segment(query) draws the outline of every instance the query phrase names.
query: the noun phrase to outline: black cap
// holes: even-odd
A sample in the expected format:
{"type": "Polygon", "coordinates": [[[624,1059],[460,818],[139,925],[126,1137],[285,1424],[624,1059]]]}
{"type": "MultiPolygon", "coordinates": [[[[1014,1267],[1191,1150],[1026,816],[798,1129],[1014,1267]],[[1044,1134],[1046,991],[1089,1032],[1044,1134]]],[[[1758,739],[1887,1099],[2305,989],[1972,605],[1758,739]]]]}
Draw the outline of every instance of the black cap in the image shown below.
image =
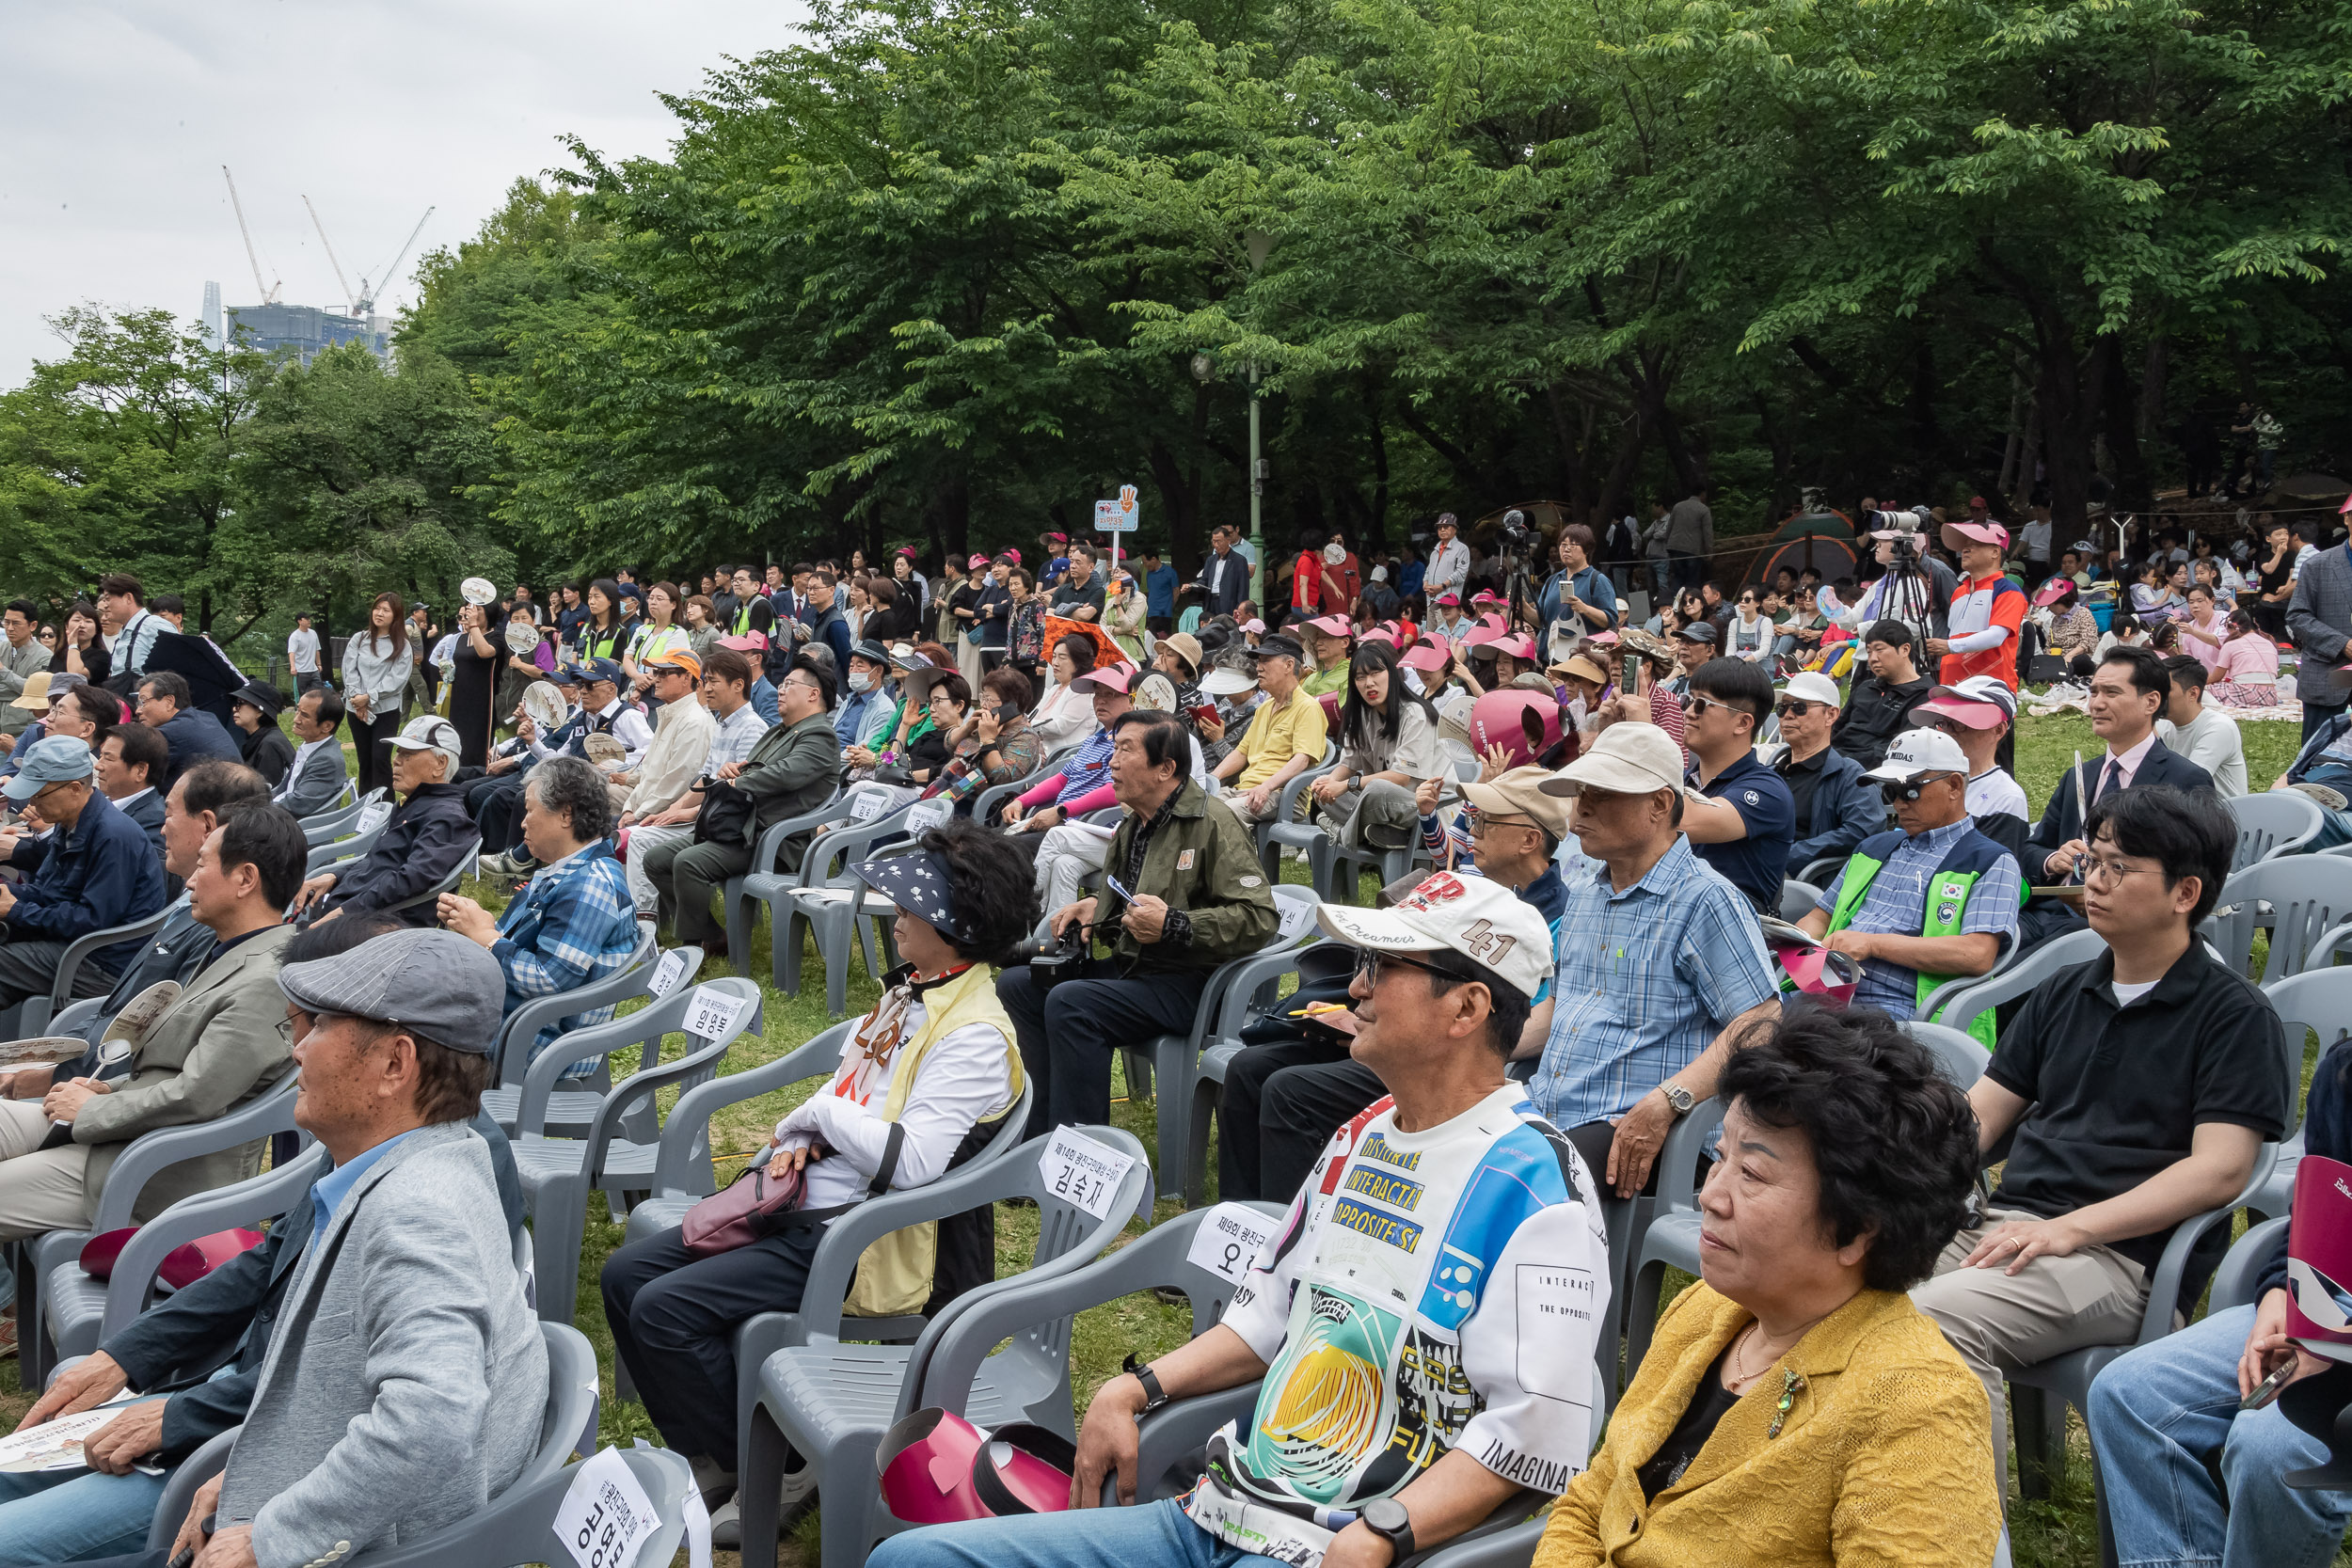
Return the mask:
{"type": "Polygon", "coordinates": [[[246,704],[255,707],[266,716],[276,718],[285,706],[285,698],[273,687],[262,681],[251,681],[230,695],[231,702],[246,704]]]}
{"type": "Polygon", "coordinates": [[[1304,651],[1298,642],[1287,636],[1278,634],[1265,637],[1254,647],[1248,650],[1250,657],[1257,658],[1277,656],[1289,657],[1302,664],[1306,662],[1304,651]]]}
{"type": "Polygon", "coordinates": [[[1678,640],[1712,645],[1717,640],[1715,629],[1711,623],[1702,620],[1677,630],[1673,635],[1678,640]]]}

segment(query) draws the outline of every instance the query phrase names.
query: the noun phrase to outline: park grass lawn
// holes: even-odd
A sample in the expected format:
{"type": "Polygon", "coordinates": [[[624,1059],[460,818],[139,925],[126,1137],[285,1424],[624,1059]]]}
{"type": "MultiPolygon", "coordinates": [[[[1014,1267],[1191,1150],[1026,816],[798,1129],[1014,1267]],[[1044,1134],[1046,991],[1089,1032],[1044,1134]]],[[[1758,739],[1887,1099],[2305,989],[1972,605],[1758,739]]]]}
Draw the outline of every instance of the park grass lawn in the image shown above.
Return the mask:
{"type": "MultiPolygon", "coordinates": [[[[1189,1309],[1140,1294],[1081,1314],[1073,1336],[1073,1384],[1080,1408],[1131,1351],[1144,1360],[1182,1344],[1189,1334],[1189,1309]]],[[[2013,1548],[2020,1568],[2087,1568],[2098,1560],[2087,1444],[2079,1420],[2072,1420],[2070,1474],[2052,1500],[2011,1504],[2013,1548]]],[[[640,1405],[613,1398],[612,1338],[596,1280],[604,1259],[624,1239],[601,1201],[592,1203],[581,1259],[577,1324],[597,1349],[604,1400],[599,1429],[606,1443],[660,1440],[640,1405]]],[[[750,949],[764,1007],[761,1033],[739,1041],[722,1062],[722,1075],[740,1072],[777,1058],[829,1026],[819,983],[787,998],[769,984],[765,930],[755,933],[750,949]]],[[[2086,718],[2059,715],[2024,719],[2019,727],[2016,773],[2037,812],[2079,747],[2088,762],[2101,751],[2086,718]]],[[[723,1181],[762,1146],[774,1122],[816,1087],[811,1081],[727,1108],[714,1121],[712,1145],[723,1181]]],[[[2243,724],[2251,779],[2258,789],[2285,770],[2296,749],[2296,725],[2274,721],[2243,724]]],[[[1025,1264],[1038,1229],[1034,1211],[1001,1209],[997,1217],[1000,1271],[1009,1275],[1025,1264]]],[[[1153,1101],[1127,1099],[1122,1070],[1114,1075],[1112,1119],[1151,1149],[1155,1144],[1153,1101]]],[[[16,1364],[0,1370],[0,1421],[11,1427],[32,1401],[16,1387],[16,1364]]],[[[785,1550],[787,1562],[815,1566],[814,1513],[801,1520],[785,1550]]],[[[878,997],[877,984],[853,963],[847,1003],[850,1017],[865,1011],[878,997]]],[[[738,962],[722,958],[705,964],[705,978],[741,972],[738,962]]],[[[1154,1207],[1154,1223],[1183,1212],[1179,1199],[1162,1196],[1154,1207]]],[[[469,884],[467,891],[495,909],[503,899],[494,889],[469,884]]],[[[1304,882],[1304,866],[1289,862],[1282,879],[1304,882]]],[[[671,1060],[684,1049],[675,1035],[665,1045],[671,1060]]],[[[1214,1151],[1209,1165],[1210,1201],[1216,1200],[1214,1151]]],[[[736,1568],[736,1554],[720,1553],[722,1568],[736,1568]]],[[[1670,1301],[1683,1280],[1676,1278],[1661,1298],[1670,1301]]],[[[663,1112],[675,1092],[663,1091],[663,1112]]]]}

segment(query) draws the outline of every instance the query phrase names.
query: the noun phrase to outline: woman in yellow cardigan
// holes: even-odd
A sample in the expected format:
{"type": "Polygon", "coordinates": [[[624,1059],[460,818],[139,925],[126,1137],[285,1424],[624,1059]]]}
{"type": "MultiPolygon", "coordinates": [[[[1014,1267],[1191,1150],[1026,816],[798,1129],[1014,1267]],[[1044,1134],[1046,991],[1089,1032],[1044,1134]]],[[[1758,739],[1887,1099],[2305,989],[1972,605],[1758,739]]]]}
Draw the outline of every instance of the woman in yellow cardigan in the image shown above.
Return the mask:
{"type": "Polygon", "coordinates": [[[1907,1295],[1961,1225],[1974,1177],[1978,1131],[1965,1096],[1937,1076],[1930,1055],[1875,1009],[1835,1014],[1811,1006],[1789,1010],[1766,1039],[1733,1053],[1718,1083],[1726,1105],[1722,1154],[1701,1195],[1703,1279],[1672,1303],[1593,1463],[1555,1505],[1534,1568],[1681,1568],[1690,1565],[1900,1564],[1902,1568],[1986,1568],[2001,1525],[1982,1386],[1907,1295]]]}

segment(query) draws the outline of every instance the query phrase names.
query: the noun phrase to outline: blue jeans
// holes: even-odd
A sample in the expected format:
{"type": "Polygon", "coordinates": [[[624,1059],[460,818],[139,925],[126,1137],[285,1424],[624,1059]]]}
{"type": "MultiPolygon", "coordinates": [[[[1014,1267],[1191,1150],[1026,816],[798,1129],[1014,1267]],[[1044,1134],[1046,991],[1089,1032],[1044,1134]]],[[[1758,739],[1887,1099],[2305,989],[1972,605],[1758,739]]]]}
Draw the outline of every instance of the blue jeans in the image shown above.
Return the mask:
{"type": "Polygon", "coordinates": [[[1283,1568],[1276,1560],[1225,1544],[1193,1523],[1174,1499],[1133,1507],[1066,1512],[933,1526],[893,1536],[875,1547],[866,1568],[1283,1568]]]}
{"type": "Polygon", "coordinates": [[[2136,1349],[2103,1371],[2092,1385],[2089,1422],[2105,1486],[2119,1561],[2126,1568],[2214,1563],[2229,1568],[2323,1568],[2337,1555],[2352,1500],[2346,1494],[2294,1490],[2280,1484],[2280,1474],[2323,1463],[2327,1447],[2288,1420],[2276,1406],[2241,1415],[2235,1370],[2256,1312],[2249,1306],[2220,1312],[2155,1343],[2136,1349]],[[2217,1461],[2222,1485],[2208,1470],[2217,1461]]]}
{"type": "Polygon", "coordinates": [[[72,1470],[35,1474],[0,1474],[0,1568],[21,1568],[135,1552],[143,1549],[167,1477],[139,1474],[114,1476],[86,1470],[72,1470]]]}

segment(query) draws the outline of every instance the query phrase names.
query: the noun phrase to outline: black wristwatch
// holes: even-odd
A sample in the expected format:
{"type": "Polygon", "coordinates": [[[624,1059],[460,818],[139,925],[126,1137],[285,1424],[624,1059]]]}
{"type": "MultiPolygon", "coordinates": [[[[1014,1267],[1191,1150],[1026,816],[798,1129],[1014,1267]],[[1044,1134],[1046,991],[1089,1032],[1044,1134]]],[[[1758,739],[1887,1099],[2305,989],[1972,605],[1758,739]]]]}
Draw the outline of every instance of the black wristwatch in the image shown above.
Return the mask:
{"type": "Polygon", "coordinates": [[[1122,1361],[1122,1370],[1136,1379],[1146,1393],[1146,1402],[1137,1415],[1138,1420],[1168,1402],[1168,1397],[1149,1364],[1137,1364],[1134,1355],[1130,1354],[1122,1361]]]}
{"type": "Polygon", "coordinates": [[[1392,1563],[1400,1562],[1414,1554],[1416,1548],[1413,1529],[1406,1508],[1394,1497],[1374,1498],[1363,1506],[1358,1516],[1369,1529],[1390,1542],[1392,1548],[1392,1563]]]}

